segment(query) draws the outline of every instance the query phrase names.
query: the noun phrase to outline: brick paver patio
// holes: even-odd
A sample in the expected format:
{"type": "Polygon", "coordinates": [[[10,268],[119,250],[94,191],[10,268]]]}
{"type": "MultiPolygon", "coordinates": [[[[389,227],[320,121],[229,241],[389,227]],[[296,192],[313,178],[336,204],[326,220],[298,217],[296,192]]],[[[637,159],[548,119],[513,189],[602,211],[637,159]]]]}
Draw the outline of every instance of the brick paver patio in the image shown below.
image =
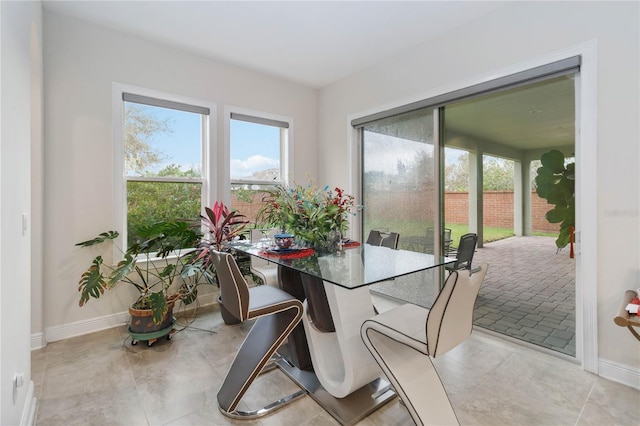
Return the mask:
{"type": "MultiPolygon", "coordinates": [[[[476,251],[472,264],[487,262],[489,267],[475,306],[474,315],[474,325],[575,357],[575,276],[574,259],[570,259],[568,246],[556,255],[555,237],[512,237],[489,243],[476,251]]],[[[434,283],[432,272],[426,271],[372,286],[372,290],[387,296],[430,308],[437,295],[438,287],[434,283]]]]}
{"type": "Polygon", "coordinates": [[[575,259],[570,259],[568,246],[556,255],[555,237],[513,237],[490,243],[478,249],[474,257],[474,263],[486,262],[490,265],[475,306],[474,317],[474,324],[479,326],[573,356],[575,355],[575,259]]]}

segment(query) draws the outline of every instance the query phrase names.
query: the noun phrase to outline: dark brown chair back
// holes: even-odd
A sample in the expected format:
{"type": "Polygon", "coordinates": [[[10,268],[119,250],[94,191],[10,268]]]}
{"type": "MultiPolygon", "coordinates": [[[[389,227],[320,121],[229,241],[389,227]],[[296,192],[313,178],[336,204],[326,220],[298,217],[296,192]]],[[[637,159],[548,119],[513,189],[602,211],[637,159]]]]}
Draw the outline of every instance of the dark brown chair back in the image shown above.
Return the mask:
{"type": "Polygon", "coordinates": [[[212,253],[212,259],[216,272],[220,289],[221,297],[225,307],[230,313],[240,321],[244,321],[248,318],[249,304],[249,288],[247,283],[239,269],[234,257],[229,252],[219,252],[214,250],[212,253]]]}

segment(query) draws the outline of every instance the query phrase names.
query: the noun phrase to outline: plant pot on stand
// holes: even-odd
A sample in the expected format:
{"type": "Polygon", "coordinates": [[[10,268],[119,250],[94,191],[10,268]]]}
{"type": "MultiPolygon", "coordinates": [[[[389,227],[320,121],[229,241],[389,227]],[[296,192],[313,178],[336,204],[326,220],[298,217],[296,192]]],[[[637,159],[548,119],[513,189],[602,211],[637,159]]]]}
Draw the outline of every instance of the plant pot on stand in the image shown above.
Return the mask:
{"type": "Polygon", "coordinates": [[[148,346],[152,346],[159,338],[164,337],[168,340],[170,340],[174,331],[173,326],[175,322],[173,315],[173,310],[174,304],[171,303],[161,322],[158,324],[154,322],[152,309],[135,309],[132,307],[129,308],[129,313],[131,317],[130,325],[127,330],[132,338],[131,344],[135,345],[140,341],[147,341],[148,346]]]}

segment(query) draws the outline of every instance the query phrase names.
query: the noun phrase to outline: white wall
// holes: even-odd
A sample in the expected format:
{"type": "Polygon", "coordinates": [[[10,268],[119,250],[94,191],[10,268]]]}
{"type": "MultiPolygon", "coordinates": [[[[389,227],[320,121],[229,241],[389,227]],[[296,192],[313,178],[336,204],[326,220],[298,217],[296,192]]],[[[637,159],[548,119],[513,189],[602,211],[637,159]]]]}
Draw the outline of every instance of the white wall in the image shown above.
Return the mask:
{"type": "Polygon", "coordinates": [[[618,366],[622,375],[631,374],[631,383],[640,384],[640,353],[637,342],[626,329],[617,326],[612,322],[625,289],[640,288],[640,252],[639,181],[640,135],[638,130],[640,75],[639,62],[640,40],[638,2],[518,2],[500,9],[462,27],[456,28],[439,38],[321,90],[319,96],[319,128],[320,181],[327,177],[342,178],[341,184],[348,184],[349,116],[381,110],[464,86],[465,82],[478,82],[479,78],[488,79],[502,69],[530,61],[592,41],[597,47],[597,100],[596,171],[597,185],[586,190],[595,192],[597,204],[596,229],[589,232],[597,233],[597,275],[598,351],[601,374],[613,377],[618,366]]]}
{"type": "MultiPolygon", "coordinates": [[[[45,123],[44,190],[44,331],[48,341],[99,328],[121,318],[117,314],[125,311],[132,300],[131,293],[117,289],[79,309],[77,286],[80,274],[87,265],[92,254],[76,248],[74,244],[113,227],[113,149],[111,103],[112,81],[215,102],[218,107],[218,141],[222,144],[224,127],[221,115],[226,104],[293,118],[294,178],[303,181],[308,173],[317,176],[316,133],[317,91],[233,66],[223,64],[91,24],[45,11],[44,19],[45,123]]],[[[223,44],[226,40],[211,40],[223,44]]]]}
{"type": "Polygon", "coordinates": [[[30,260],[31,236],[29,219],[31,206],[30,155],[31,144],[39,144],[41,80],[42,75],[41,46],[42,11],[39,2],[1,2],[0,7],[0,192],[2,202],[0,208],[0,361],[0,424],[7,425],[26,424],[33,420],[35,405],[30,368],[30,260]],[[24,384],[17,388],[14,399],[13,378],[16,373],[23,375],[24,384]],[[23,231],[23,214],[26,221],[26,227],[23,231]]]}

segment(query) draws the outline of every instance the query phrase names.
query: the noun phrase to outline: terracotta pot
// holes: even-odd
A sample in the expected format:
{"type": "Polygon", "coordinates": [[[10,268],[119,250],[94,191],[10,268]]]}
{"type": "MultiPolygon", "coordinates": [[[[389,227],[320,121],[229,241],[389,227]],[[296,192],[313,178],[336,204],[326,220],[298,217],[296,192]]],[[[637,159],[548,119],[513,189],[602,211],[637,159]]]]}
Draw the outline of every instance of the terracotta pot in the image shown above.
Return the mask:
{"type": "Polygon", "coordinates": [[[131,316],[130,329],[132,333],[151,333],[169,327],[173,321],[173,317],[172,313],[174,305],[175,304],[171,303],[168,310],[165,314],[161,323],[159,324],[154,323],[153,318],[153,311],[149,309],[141,310],[130,307],[129,312],[131,316]]]}

